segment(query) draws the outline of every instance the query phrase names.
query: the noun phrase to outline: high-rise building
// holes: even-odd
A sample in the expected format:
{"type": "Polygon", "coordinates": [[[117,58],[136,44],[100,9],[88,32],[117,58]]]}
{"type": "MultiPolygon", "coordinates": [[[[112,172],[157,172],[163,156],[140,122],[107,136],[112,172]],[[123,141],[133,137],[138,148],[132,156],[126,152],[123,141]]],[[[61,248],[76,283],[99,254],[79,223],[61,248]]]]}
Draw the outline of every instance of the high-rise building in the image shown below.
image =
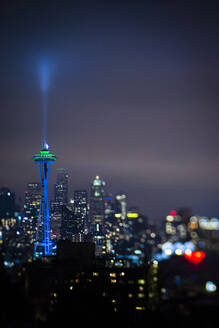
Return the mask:
{"type": "Polygon", "coordinates": [[[0,190],[0,217],[1,219],[5,219],[14,217],[15,207],[15,193],[11,192],[8,188],[4,187],[3,186],[0,190]]]}
{"type": "Polygon", "coordinates": [[[10,189],[6,188],[7,187],[4,187],[0,188],[0,246],[4,241],[8,246],[8,240],[12,239],[11,236],[11,232],[15,227],[17,222],[16,213],[15,197],[15,193],[11,192],[10,189]]]}
{"type": "Polygon", "coordinates": [[[28,242],[33,243],[36,241],[36,231],[38,216],[39,216],[41,197],[41,187],[40,183],[36,182],[32,182],[27,184],[27,189],[25,192],[24,216],[23,221],[23,232],[26,237],[28,242]]]}
{"type": "Polygon", "coordinates": [[[74,192],[74,213],[77,218],[79,225],[79,229],[81,234],[85,236],[88,232],[88,198],[87,191],[83,190],[78,190],[74,192]]]}
{"type": "Polygon", "coordinates": [[[113,201],[112,195],[113,194],[109,193],[105,195],[105,227],[106,235],[105,233],[106,241],[106,252],[107,254],[111,254],[114,253],[115,239],[115,238],[118,233],[118,228],[117,221],[115,218],[115,205],[113,201]]]}
{"type": "Polygon", "coordinates": [[[121,213],[121,220],[125,221],[124,220],[126,219],[127,206],[126,199],[126,195],[124,193],[120,193],[116,195],[116,199],[117,209],[118,210],[120,211],[117,213],[121,213]]]}
{"type": "Polygon", "coordinates": [[[74,213],[74,212],[70,206],[63,206],[61,223],[60,232],[61,238],[62,240],[66,240],[66,239],[74,242],[78,242],[82,241],[80,237],[81,236],[80,231],[80,226],[77,218],[74,213]]]}
{"type": "Polygon", "coordinates": [[[63,207],[68,205],[68,182],[69,178],[68,173],[68,169],[66,168],[58,168],[57,171],[57,180],[54,184],[54,199],[51,203],[50,205],[51,217],[51,235],[52,239],[57,239],[57,241],[60,237],[60,229],[62,221],[62,219],[63,207]]]}
{"type": "Polygon", "coordinates": [[[120,238],[124,239],[126,232],[126,225],[127,207],[126,196],[124,193],[120,193],[116,195],[115,200],[115,216],[117,219],[119,227],[120,234],[120,238]]]}
{"type": "Polygon", "coordinates": [[[68,203],[68,183],[69,179],[68,170],[67,168],[58,168],[57,171],[57,181],[55,184],[55,202],[56,202],[61,205],[60,206],[69,204],[68,203]]]}
{"type": "Polygon", "coordinates": [[[105,255],[106,253],[106,245],[105,232],[106,234],[105,227],[105,190],[104,192],[105,182],[98,176],[96,176],[91,185],[90,200],[90,231],[92,235],[93,241],[95,242],[96,248],[96,255],[98,256],[105,255]]]}
{"type": "Polygon", "coordinates": [[[60,207],[60,203],[53,201],[51,201],[50,204],[50,209],[51,227],[51,238],[57,240],[61,239],[60,238],[60,231],[62,216],[63,209],[64,205],[61,205],[60,207]]]}
{"type": "Polygon", "coordinates": [[[165,228],[165,232],[168,239],[172,241],[185,240],[187,236],[187,227],[181,215],[179,215],[179,213],[173,210],[166,216],[165,228]]]}

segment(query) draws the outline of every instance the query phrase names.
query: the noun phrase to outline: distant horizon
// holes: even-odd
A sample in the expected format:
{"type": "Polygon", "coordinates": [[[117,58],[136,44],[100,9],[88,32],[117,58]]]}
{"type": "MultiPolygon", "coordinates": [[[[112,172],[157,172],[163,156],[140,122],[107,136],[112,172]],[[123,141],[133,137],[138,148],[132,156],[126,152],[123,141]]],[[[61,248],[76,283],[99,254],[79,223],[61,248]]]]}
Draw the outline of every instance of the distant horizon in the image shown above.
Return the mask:
{"type": "MultiPolygon", "coordinates": [[[[191,211],[191,215],[205,216],[210,218],[213,217],[219,217],[211,212],[213,214],[209,214],[205,212],[201,212],[201,210],[197,211],[191,206],[187,205],[177,205],[170,207],[164,206],[162,215],[162,209],[159,210],[160,215],[153,215],[153,211],[154,212],[158,211],[149,206],[150,210],[147,212],[147,207],[142,206],[142,207],[138,204],[133,202],[128,193],[124,190],[115,190],[115,188],[110,188],[109,184],[107,184],[107,180],[103,176],[99,175],[101,179],[102,179],[106,182],[106,186],[105,191],[112,194],[112,199],[114,200],[117,194],[122,193],[126,194],[127,198],[127,210],[132,208],[136,208],[141,214],[146,216],[150,221],[154,221],[155,224],[161,224],[167,215],[173,210],[188,209],[191,211]]],[[[29,181],[25,184],[23,192],[19,189],[14,189],[7,185],[0,186],[0,188],[5,187],[9,188],[11,192],[15,192],[15,197],[16,203],[19,203],[19,198],[21,198],[21,203],[23,206],[25,199],[25,191],[28,183],[34,182],[36,183],[40,183],[39,177],[37,177],[38,171],[36,166],[36,178],[29,181]]],[[[94,175],[87,184],[87,186],[84,185],[80,187],[79,183],[74,189],[73,185],[69,184],[69,200],[73,197],[74,191],[79,190],[84,190],[88,192],[88,197],[90,194],[90,185],[96,175],[94,175]]],[[[56,170],[62,168],[66,168],[70,171],[68,167],[56,167],[55,170],[52,166],[52,176],[49,183],[49,198],[51,202],[54,198],[54,185],[56,182],[55,176],[56,170]]],[[[72,179],[69,175],[69,181],[72,179]]]]}

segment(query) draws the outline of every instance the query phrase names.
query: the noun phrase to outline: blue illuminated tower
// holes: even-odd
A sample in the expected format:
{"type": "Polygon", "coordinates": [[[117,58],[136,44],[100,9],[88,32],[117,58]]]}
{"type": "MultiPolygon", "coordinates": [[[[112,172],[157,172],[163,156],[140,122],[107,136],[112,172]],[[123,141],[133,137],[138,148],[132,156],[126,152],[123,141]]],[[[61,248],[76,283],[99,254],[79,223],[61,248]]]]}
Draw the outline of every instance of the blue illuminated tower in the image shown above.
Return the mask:
{"type": "Polygon", "coordinates": [[[38,257],[52,255],[52,242],[50,238],[50,216],[49,211],[48,188],[48,183],[51,163],[54,163],[56,160],[56,156],[50,153],[48,145],[45,145],[44,149],[40,150],[40,154],[36,154],[32,159],[38,164],[39,168],[41,184],[41,197],[40,208],[37,226],[36,237],[36,241],[34,245],[34,256],[38,257]]]}

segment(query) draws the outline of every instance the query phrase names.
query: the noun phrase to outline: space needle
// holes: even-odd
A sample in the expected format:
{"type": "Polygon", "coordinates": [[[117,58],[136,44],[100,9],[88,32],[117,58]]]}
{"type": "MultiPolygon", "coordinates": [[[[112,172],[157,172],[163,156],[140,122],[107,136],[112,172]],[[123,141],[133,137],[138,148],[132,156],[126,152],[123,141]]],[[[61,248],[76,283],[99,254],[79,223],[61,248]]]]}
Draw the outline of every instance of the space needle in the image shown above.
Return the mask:
{"type": "Polygon", "coordinates": [[[41,188],[41,196],[40,209],[37,223],[36,240],[34,246],[34,257],[40,257],[52,255],[53,243],[50,237],[50,215],[49,210],[48,187],[48,183],[50,171],[51,164],[56,161],[56,156],[49,151],[49,146],[44,142],[44,146],[40,153],[33,156],[33,160],[38,164],[40,176],[41,188]]]}

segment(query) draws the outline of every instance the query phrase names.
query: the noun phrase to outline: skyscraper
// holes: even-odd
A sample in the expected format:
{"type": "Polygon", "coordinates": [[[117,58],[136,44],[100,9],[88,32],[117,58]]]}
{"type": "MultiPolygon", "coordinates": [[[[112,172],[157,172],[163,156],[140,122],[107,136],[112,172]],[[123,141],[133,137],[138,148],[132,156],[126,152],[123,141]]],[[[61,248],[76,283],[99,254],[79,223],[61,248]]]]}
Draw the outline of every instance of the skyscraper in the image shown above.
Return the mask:
{"type": "Polygon", "coordinates": [[[0,190],[0,218],[5,219],[14,217],[15,207],[15,194],[12,192],[6,187],[2,187],[0,190]]]}
{"type": "Polygon", "coordinates": [[[54,239],[58,240],[60,237],[60,231],[62,216],[63,209],[64,205],[59,206],[61,205],[57,202],[53,201],[51,201],[50,205],[50,209],[51,227],[51,238],[54,239]]]}
{"type": "Polygon", "coordinates": [[[23,230],[24,234],[28,240],[31,244],[35,242],[36,240],[36,234],[37,220],[39,215],[41,199],[41,187],[40,183],[36,182],[32,182],[27,184],[27,190],[25,191],[25,195],[24,214],[25,220],[23,220],[23,230]]]}
{"type": "Polygon", "coordinates": [[[115,204],[115,215],[118,221],[120,233],[120,237],[123,238],[124,238],[126,228],[126,223],[127,207],[126,196],[124,193],[120,193],[116,195],[115,204]]]}
{"type": "Polygon", "coordinates": [[[0,226],[1,226],[6,229],[6,232],[8,230],[16,224],[17,220],[15,216],[16,207],[15,202],[15,193],[11,192],[7,187],[3,187],[1,188],[0,189],[0,226]]]}
{"type": "Polygon", "coordinates": [[[119,193],[121,194],[117,194],[116,197],[117,209],[118,207],[120,214],[121,212],[121,219],[124,220],[126,219],[126,213],[127,209],[126,196],[124,193],[119,193]]]}
{"type": "Polygon", "coordinates": [[[113,253],[114,251],[115,238],[118,233],[118,230],[117,219],[115,219],[115,207],[111,193],[109,193],[105,195],[105,229],[106,235],[105,233],[106,243],[106,253],[109,254],[113,253]]]}
{"type": "Polygon", "coordinates": [[[78,233],[79,232],[77,219],[71,207],[69,206],[63,206],[62,215],[61,221],[60,232],[61,239],[66,239],[72,241],[76,241],[76,236],[78,233]]]}
{"type": "Polygon", "coordinates": [[[60,231],[62,216],[63,211],[63,207],[68,205],[68,180],[69,178],[68,173],[68,169],[66,168],[58,168],[57,171],[57,180],[54,184],[54,199],[51,203],[51,208],[50,206],[51,214],[51,227],[52,235],[51,233],[52,238],[57,239],[57,241],[60,237],[60,231]]]}
{"type": "Polygon", "coordinates": [[[74,213],[78,220],[79,225],[79,229],[82,236],[84,236],[82,238],[83,240],[85,236],[88,232],[88,220],[87,222],[88,216],[88,198],[87,191],[83,190],[78,190],[74,192],[74,213]]]}
{"type": "Polygon", "coordinates": [[[68,179],[69,181],[68,169],[66,168],[58,168],[57,171],[57,181],[55,184],[55,202],[59,204],[60,206],[69,204],[68,203],[68,179]]]}
{"type": "Polygon", "coordinates": [[[96,255],[98,256],[105,255],[106,251],[105,252],[106,247],[105,232],[105,219],[104,221],[105,213],[105,190],[104,192],[105,182],[101,180],[99,176],[96,176],[91,185],[90,200],[90,230],[94,243],[95,241],[96,247],[96,255]]]}

